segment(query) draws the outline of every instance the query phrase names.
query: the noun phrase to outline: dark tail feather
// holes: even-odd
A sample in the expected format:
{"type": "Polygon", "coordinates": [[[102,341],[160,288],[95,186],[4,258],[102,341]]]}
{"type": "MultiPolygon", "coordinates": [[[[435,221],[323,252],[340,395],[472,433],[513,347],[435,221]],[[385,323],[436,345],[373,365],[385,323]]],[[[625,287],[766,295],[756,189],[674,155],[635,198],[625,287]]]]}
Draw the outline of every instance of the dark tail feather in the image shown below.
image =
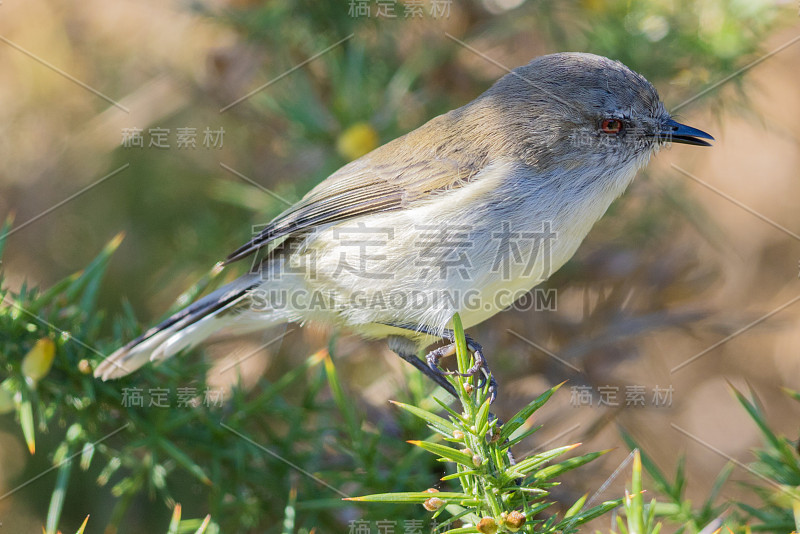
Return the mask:
{"type": "Polygon", "coordinates": [[[227,325],[227,321],[217,315],[222,311],[229,308],[247,296],[248,291],[260,283],[258,276],[245,276],[211,293],[205,297],[181,310],[108,356],[95,370],[94,376],[106,380],[122,377],[131,373],[150,361],[166,359],[183,349],[194,346],[227,325]]]}

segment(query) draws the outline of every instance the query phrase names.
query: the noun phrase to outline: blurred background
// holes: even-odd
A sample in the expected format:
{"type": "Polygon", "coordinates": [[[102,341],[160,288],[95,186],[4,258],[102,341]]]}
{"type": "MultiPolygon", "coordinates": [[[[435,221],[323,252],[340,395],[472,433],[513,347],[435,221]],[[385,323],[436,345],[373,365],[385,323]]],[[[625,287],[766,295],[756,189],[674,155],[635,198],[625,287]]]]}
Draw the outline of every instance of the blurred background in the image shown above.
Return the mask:
{"type": "MultiPolygon", "coordinates": [[[[250,237],[253,226],[267,222],[339,166],[477,96],[506,71],[545,53],[582,50],[618,59],[653,82],[673,116],[716,137],[713,149],[675,146],[661,152],[591,233],[575,257],[545,285],[557,291],[556,309],[510,309],[468,332],[484,345],[502,391],[494,412],[505,418],[551,385],[568,381],[535,422],[545,426],[519,450],[582,441],[584,451],[617,448],[564,483],[564,499],[595,493],[630,452],[619,433],[625,431],[669,474],[685,455],[688,498],[701,502],[729,457],[748,463],[761,439],[756,426],[735,400],[728,385],[755,392],[774,431],[797,438],[799,407],[780,388],[800,389],[800,91],[800,21],[797,2],[756,0],[658,1],[412,0],[121,2],[27,0],[0,4],[0,217],[15,216],[2,258],[3,287],[17,294],[35,286],[46,289],[87,266],[118,233],[125,235],[109,262],[89,317],[51,305],[52,324],[105,353],[164,315],[213,265],[250,237]]],[[[99,394],[84,376],[73,395],[42,387],[36,455],[29,454],[13,413],[0,419],[0,494],[5,494],[51,466],[58,447],[75,420],[96,440],[127,419],[118,399],[84,411],[74,403],[48,404],[47,399],[113,397],[120,389],[209,385],[221,391],[226,402],[197,409],[140,409],[134,422],[141,433],[107,451],[108,460],[71,473],[60,525],[64,532],[74,531],[90,513],[88,532],[164,531],[175,501],[193,518],[210,513],[223,532],[278,532],[288,502],[298,504],[297,531],[345,532],[354,519],[381,520],[397,509],[345,505],[331,492],[212,423],[241,414],[241,432],[352,495],[385,491],[418,491],[437,484],[442,469],[402,442],[425,430],[392,408],[388,400],[424,399],[432,388],[381,344],[311,326],[287,329],[283,338],[265,348],[276,332],[213,345],[199,354],[109,385],[99,394]],[[327,346],[353,412],[344,414],[320,364],[327,346]],[[167,430],[184,454],[158,453],[146,429],[181,420],[167,430]],[[203,370],[255,352],[227,379],[203,370]],[[264,395],[294,369],[302,370],[289,390],[264,395]],[[131,461],[113,467],[114,454],[131,461]],[[191,476],[197,466],[210,478],[191,476]]],[[[0,500],[0,520],[9,532],[39,531],[52,506],[55,472],[0,500]]],[[[57,369],[99,356],[58,336],[55,378],[70,375],[57,369]]],[[[35,323],[24,343],[0,330],[0,352],[24,354],[47,329],[35,323]]],[[[753,476],[737,468],[722,491],[727,498],[753,499],[738,482],[753,476]]],[[[623,476],[602,489],[597,500],[622,495],[623,476]]],[[[421,508],[401,512],[410,519],[429,517],[421,508]]]]}

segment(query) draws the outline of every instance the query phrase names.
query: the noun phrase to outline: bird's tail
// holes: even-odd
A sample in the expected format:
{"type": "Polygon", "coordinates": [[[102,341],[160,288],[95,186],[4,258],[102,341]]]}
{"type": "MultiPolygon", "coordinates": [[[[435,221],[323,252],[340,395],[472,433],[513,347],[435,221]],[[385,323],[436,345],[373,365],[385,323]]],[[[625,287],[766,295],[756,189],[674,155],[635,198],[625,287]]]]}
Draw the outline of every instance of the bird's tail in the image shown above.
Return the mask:
{"type": "MultiPolygon", "coordinates": [[[[260,281],[258,276],[248,275],[222,287],[183,309],[114,352],[103,361],[94,372],[94,376],[106,380],[122,377],[131,373],[150,361],[159,361],[170,357],[182,350],[196,345],[215,333],[235,324],[234,308],[243,305],[251,289],[258,286],[260,281]]],[[[250,322],[250,331],[264,326],[250,322]]]]}

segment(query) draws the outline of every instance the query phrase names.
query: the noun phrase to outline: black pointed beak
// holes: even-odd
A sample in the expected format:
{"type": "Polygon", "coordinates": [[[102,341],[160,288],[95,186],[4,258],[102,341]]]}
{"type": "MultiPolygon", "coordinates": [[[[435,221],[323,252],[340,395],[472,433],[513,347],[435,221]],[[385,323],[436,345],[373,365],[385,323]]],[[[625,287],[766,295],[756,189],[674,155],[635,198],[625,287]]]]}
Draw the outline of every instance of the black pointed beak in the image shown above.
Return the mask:
{"type": "Polygon", "coordinates": [[[670,118],[663,126],[661,131],[658,137],[666,142],[680,143],[699,146],[713,146],[702,139],[715,140],[712,136],[707,133],[700,130],[677,122],[670,118]]]}

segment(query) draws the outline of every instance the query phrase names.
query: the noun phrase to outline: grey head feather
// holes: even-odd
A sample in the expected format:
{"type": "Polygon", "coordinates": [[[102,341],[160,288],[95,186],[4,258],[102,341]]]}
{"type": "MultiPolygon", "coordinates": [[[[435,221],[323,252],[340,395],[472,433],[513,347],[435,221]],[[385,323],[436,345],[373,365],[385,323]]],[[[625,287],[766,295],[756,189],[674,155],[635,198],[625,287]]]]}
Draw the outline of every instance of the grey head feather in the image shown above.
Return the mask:
{"type": "Polygon", "coordinates": [[[649,156],[658,146],[658,139],[653,136],[669,118],[655,88],[642,76],[617,61],[588,53],[559,53],[539,57],[507,74],[476,100],[454,112],[467,130],[481,128],[485,137],[504,139],[493,143],[494,148],[507,152],[544,171],[560,168],[575,168],[585,165],[596,165],[603,160],[625,165],[635,159],[649,156]],[[612,139],[598,131],[603,119],[620,118],[628,125],[627,132],[612,139]]]}

